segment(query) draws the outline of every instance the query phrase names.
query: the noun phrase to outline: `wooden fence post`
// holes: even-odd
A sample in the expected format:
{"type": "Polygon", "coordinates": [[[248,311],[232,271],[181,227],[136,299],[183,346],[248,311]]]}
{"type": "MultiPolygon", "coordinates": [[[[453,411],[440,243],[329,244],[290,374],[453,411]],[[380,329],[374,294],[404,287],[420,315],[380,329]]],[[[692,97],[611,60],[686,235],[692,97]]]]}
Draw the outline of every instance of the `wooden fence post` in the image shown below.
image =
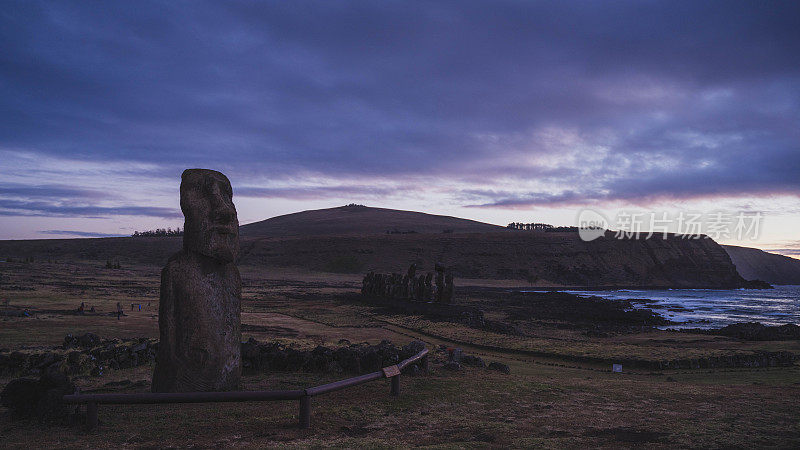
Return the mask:
{"type": "Polygon", "coordinates": [[[306,429],[310,428],[311,404],[311,397],[307,395],[303,395],[300,399],[299,424],[299,428],[306,429]]]}
{"type": "Polygon", "coordinates": [[[91,403],[87,403],[86,410],[86,426],[88,431],[93,431],[97,429],[98,425],[98,404],[94,402],[89,402],[91,403]]]}
{"type": "Polygon", "coordinates": [[[396,375],[392,377],[391,378],[391,389],[390,394],[393,396],[399,396],[400,394],[400,375],[396,375]]]}

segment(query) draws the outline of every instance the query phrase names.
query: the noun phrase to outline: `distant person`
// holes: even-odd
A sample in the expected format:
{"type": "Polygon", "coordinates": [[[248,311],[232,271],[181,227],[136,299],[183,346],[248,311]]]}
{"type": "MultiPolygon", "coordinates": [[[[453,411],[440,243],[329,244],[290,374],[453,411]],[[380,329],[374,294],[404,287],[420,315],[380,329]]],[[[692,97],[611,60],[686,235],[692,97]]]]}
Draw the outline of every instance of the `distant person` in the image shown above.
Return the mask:
{"type": "Polygon", "coordinates": [[[82,301],[77,311],[79,314],[83,314],[85,309],[85,303],[83,302],[82,301]]]}
{"type": "Polygon", "coordinates": [[[141,308],[141,304],[138,304],[138,311],[141,311],[142,307],[141,308]]]}
{"type": "Polygon", "coordinates": [[[135,310],[134,309],[134,303],[131,303],[131,311],[135,310]]]}
{"type": "Polygon", "coordinates": [[[120,310],[118,310],[117,313],[117,319],[120,320],[121,320],[122,311],[120,310]]]}
{"type": "Polygon", "coordinates": [[[95,313],[96,311],[95,312],[95,307],[93,304],[90,309],[91,314],[92,313],[95,313]]]}

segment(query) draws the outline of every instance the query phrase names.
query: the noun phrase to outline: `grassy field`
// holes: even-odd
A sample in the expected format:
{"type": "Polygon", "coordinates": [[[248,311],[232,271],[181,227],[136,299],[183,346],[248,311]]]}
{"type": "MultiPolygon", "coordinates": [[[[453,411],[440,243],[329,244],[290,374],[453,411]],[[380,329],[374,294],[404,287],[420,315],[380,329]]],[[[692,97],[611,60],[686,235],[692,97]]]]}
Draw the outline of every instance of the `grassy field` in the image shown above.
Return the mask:
{"type": "MultiPolygon", "coordinates": [[[[612,374],[608,363],[573,362],[568,356],[587,355],[610,359],[626,357],[675,358],[768,350],[800,351],[797,342],[742,342],[718,337],[660,331],[593,337],[574,329],[554,327],[533,320],[523,337],[484,332],[456,324],[385,314],[368,304],[346,301],[360,284],[360,277],[289,270],[269,273],[248,266],[241,268],[244,284],[243,322],[259,330],[242,333],[262,341],[277,340],[300,347],[335,346],[341,340],[376,343],[385,338],[402,345],[417,337],[432,349],[459,344],[468,353],[510,366],[511,375],[480,368],[465,368],[457,372],[443,370],[444,353],[435,353],[432,374],[402,378],[403,392],[399,399],[388,396],[388,382],[380,381],[313,399],[312,429],[297,429],[298,402],[173,405],[101,405],[99,432],[89,434],[79,429],[10,421],[7,410],[0,408],[0,433],[3,447],[20,448],[64,447],[87,448],[326,446],[346,447],[427,446],[440,448],[467,447],[624,447],[642,445],[650,447],[799,447],[800,435],[800,368],[652,371],[631,370],[612,374]],[[536,350],[551,356],[531,356],[515,350],[536,350]]],[[[104,338],[157,336],[159,268],[147,266],[106,269],[101,261],[94,263],[4,263],[0,268],[0,298],[9,300],[12,309],[29,309],[32,318],[3,317],[0,323],[0,348],[32,350],[61,344],[65,334],[95,333],[104,338]],[[99,315],[71,315],[82,301],[94,306],[99,315]],[[119,301],[127,314],[119,320],[111,314],[119,301]],[[131,303],[142,304],[142,311],[129,309],[131,303]]],[[[147,392],[152,366],[109,371],[104,377],[76,379],[82,390],[104,392],[147,392]],[[130,380],[124,387],[105,386],[110,382],[130,380]]],[[[308,373],[257,373],[244,376],[244,389],[286,389],[310,386],[342,377],[308,373]]],[[[459,289],[463,303],[481,300],[479,290],[459,289]]],[[[2,386],[11,378],[0,379],[2,386]]]]}

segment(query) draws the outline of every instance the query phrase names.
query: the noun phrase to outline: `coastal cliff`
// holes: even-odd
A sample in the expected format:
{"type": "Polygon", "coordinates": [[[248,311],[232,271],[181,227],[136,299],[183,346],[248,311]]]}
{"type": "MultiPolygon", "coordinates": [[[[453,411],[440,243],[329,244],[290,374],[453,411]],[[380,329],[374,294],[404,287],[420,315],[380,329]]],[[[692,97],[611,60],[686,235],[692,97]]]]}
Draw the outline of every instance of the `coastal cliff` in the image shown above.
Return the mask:
{"type": "Polygon", "coordinates": [[[793,258],[763,251],[759,249],[726,245],[721,246],[726,250],[739,273],[746,279],[759,279],[772,284],[787,285],[800,285],[800,260],[793,258]]]}
{"type": "Polygon", "coordinates": [[[254,239],[244,246],[241,263],[264,266],[296,266],[314,270],[350,273],[358,273],[371,270],[385,272],[398,271],[415,262],[423,270],[439,262],[452,269],[457,278],[504,280],[516,280],[521,285],[552,286],[567,286],[584,288],[627,287],[735,288],[745,286],[744,280],[737,272],[725,250],[711,239],[689,240],[671,236],[667,239],[631,240],[617,240],[610,234],[590,242],[582,241],[576,233],[499,232],[495,233],[432,234],[369,236],[313,236],[301,238],[270,238],[254,239]]]}

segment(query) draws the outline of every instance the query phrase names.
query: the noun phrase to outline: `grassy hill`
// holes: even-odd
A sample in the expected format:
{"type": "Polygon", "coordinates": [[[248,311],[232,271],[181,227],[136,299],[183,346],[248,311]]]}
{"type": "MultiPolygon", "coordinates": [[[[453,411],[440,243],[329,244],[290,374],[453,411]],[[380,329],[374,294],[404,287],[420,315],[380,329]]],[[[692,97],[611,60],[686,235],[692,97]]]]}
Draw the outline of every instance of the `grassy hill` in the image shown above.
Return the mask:
{"type": "Polygon", "coordinates": [[[505,227],[460,218],[422,213],[418,212],[350,205],[341,207],[306,211],[274,217],[269,219],[241,226],[240,235],[244,237],[272,237],[334,235],[367,235],[384,234],[388,232],[405,233],[442,233],[446,230],[455,233],[474,233],[496,231],[504,231],[505,227]]]}

